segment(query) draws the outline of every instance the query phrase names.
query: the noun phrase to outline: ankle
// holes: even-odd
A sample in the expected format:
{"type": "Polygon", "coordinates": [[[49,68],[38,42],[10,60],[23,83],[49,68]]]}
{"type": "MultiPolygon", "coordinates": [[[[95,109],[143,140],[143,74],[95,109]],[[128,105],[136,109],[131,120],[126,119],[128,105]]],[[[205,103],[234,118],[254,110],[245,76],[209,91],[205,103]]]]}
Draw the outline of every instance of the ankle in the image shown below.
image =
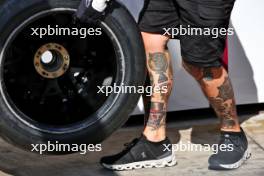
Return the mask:
{"type": "Polygon", "coordinates": [[[230,128],[221,128],[221,131],[226,132],[241,132],[241,129],[239,125],[238,127],[232,128],[228,129],[230,128]]]}
{"type": "Polygon", "coordinates": [[[158,142],[162,141],[166,139],[166,137],[165,133],[160,134],[158,133],[153,133],[143,132],[143,134],[146,138],[148,141],[154,142],[158,142]]]}

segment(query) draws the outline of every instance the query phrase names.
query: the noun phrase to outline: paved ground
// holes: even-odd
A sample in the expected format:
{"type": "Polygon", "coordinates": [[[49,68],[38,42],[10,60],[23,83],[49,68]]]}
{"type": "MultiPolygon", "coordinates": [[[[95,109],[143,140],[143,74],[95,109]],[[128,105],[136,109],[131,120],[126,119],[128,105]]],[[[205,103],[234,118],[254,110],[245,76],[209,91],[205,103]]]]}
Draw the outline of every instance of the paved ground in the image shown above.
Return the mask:
{"type": "MultiPolygon", "coordinates": [[[[21,176],[61,176],[98,176],[102,175],[111,176],[144,176],[149,175],[154,176],[158,175],[167,176],[173,176],[177,175],[186,176],[198,175],[208,176],[215,175],[234,176],[238,175],[241,176],[245,175],[264,176],[264,113],[256,116],[247,116],[243,117],[243,125],[248,136],[250,147],[252,151],[252,158],[244,165],[240,169],[232,171],[211,171],[207,169],[207,159],[211,152],[192,152],[188,151],[184,152],[176,152],[178,165],[169,168],[161,169],[146,169],[130,171],[114,172],[103,169],[98,163],[100,156],[117,152],[124,146],[122,145],[140,134],[141,127],[133,127],[123,128],[116,132],[107,140],[103,144],[103,151],[98,153],[92,153],[85,155],[75,154],[63,156],[45,156],[23,151],[12,146],[0,139],[0,176],[14,175],[21,176]]],[[[168,134],[175,144],[180,141],[184,143],[190,142],[197,144],[208,144],[217,143],[218,138],[217,125],[217,121],[213,119],[207,119],[209,120],[204,120],[175,123],[170,123],[168,127],[168,134]]]]}

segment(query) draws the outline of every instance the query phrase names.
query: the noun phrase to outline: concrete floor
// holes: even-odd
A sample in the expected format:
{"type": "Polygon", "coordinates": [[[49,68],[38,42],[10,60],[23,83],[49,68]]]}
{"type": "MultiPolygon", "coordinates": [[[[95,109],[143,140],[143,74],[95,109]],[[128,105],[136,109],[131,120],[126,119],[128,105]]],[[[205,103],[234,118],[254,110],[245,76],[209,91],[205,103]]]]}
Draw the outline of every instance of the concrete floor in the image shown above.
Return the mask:
{"type": "MultiPolygon", "coordinates": [[[[103,169],[98,163],[99,159],[104,155],[116,153],[122,149],[124,143],[128,142],[135,137],[139,136],[142,127],[129,127],[120,129],[102,144],[103,151],[98,153],[94,152],[85,155],[75,154],[60,156],[46,156],[20,150],[7,143],[0,139],[0,176],[14,175],[21,176],[85,176],[97,176],[101,175],[108,176],[144,176],[149,175],[154,176],[158,175],[167,176],[181,175],[182,176],[200,175],[207,176],[215,175],[234,176],[238,175],[241,176],[245,175],[264,176],[264,114],[259,114],[261,115],[243,117],[243,126],[248,136],[249,143],[252,153],[252,157],[239,169],[231,171],[214,171],[208,170],[207,160],[211,152],[193,152],[189,151],[176,153],[178,162],[176,166],[167,168],[155,169],[145,169],[129,171],[114,172],[103,169]]],[[[200,120],[184,122],[170,123],[168,126],[168,135],[174,144],[181,140],[184,143],[190,142],[197,144],[210,144],[217,143],[219,135],[217,131],[218,127],[216,119],[208,119],[206,120],[200,120]]]]}

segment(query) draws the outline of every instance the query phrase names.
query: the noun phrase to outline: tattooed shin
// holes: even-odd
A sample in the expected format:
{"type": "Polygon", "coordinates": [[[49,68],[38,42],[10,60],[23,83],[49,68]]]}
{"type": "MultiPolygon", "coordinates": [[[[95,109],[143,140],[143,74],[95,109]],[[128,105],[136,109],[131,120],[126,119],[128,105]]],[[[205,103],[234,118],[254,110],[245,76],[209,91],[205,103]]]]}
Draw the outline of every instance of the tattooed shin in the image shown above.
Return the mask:
{"type": "Polygon", "coordinates": [[[168,61],[167,61],[165,53],[150,53],[148,62],[149,68],[157,74],[158,74],[158,83],[162,83],[169,80],[166,74],[168,67],[168,61]]]}
{"type": "Polygon", "coordinates": [[[151,83],[152,86],[161,90],[162,90],[166,89],[166,93],[162,92],[160,94],[160,100],[166,102],[171,92],[172,86],[172,69],[171,64],[169,60],[169,58],[167,58],[165,53],[159,52],[155,53],[151,53],[149,54],[148,63],[149,72],[151,83]]]}
{"type": "Polygon", "coordinates": [[[151,128],[152,131],[157,130],[161,127],[166,125],[166,107],[165,103],[155,102],[151,102],[151,106],[148,120],[146,125],[151,128]]]}
{"type": "Polygon", "coordinates": [[[157,92],[153,92],[151,99],[151,104],[149,112],[148,117],[145,122],[146,126],[150,127],[151,131],[158,130],[160,127],[165,126],[166,120],[166,113],[167,101],[171,91],[172,87],[172,69],[169,58],[167,58],[165,53],[159,52],[155,53],[150,53],[149,55],[147,65],[148,63],[148,68],[151,85],[155,88],[159,88],[160,90],[164,90],[163,88],[167,89],[164,93],[163,91],[157,92]]]}

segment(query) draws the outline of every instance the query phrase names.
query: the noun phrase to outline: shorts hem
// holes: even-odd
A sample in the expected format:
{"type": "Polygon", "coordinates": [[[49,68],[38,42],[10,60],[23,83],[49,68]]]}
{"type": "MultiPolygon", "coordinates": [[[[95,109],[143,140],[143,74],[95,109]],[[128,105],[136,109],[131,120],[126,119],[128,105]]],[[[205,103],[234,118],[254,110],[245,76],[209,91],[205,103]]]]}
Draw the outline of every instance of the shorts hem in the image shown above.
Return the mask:
{"type": "Polygon", "coordinates": [[[219,67],[223,66],[223,64],[221,58],[217,57],[211,57],[213,61],[205,62],[199,62],[199,59],[201,58],[195,57],[194,56],[184,53],[182,53],[182,57],[183,61],[184,61],[192,65],[193,65],[204,68],[209,67],[219,67]]]}
{"type": "Polygon", "coordinates": [[[163,35],[164,33],[164,31],[162,30],[154,30],[158,28],[149,28],[143,27],[139,25],[139,28],[141,32],[144,32],[158,34],[163,35]]]}

